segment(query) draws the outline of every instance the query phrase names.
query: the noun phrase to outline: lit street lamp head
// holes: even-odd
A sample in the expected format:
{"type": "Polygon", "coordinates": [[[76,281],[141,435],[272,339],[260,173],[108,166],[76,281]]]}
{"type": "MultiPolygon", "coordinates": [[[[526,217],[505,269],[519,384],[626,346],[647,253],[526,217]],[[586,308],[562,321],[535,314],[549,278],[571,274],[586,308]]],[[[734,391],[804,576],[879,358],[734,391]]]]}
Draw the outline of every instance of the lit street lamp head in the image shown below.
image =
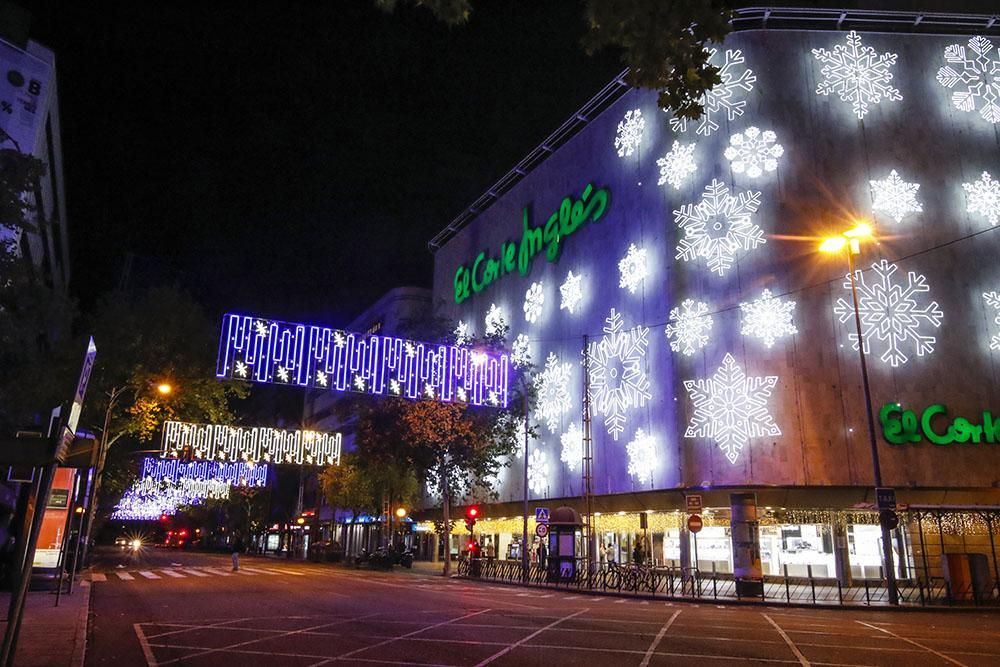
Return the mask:
{"type": "Polygon", "coordinates": [[[395,512],[396,516],[400,519],[402,519],[407,515],[407,511],[405,508],[399,507],[395,512]]]}
{"type": "Polygon", "coordinates": [[[827,253],[833,253],[840,252],[847,244],[847,239],[842,236],[838,236],[836,237],[831,237],[823,240],[819,247],[819,251],[827,253]]]}
{"type": "Polygon", "coordinates": [[[157,391],[162,395],[168,395],[172,392],[173,388],[171,384],[165,382],[161,383],[157,386],[157,391]]]}

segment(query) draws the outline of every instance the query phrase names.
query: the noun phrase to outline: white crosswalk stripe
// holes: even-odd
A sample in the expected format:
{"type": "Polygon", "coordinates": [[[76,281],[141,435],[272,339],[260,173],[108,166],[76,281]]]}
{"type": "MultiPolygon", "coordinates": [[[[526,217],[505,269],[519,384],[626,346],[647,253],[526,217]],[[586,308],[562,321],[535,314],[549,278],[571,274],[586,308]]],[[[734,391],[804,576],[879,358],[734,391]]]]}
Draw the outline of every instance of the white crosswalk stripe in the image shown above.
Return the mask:
{"type": "Polygon", "coordinates": [[[290,570],[281,569],[277,568],[269,568],[273,571],[285,574],[296,576],[305,576],[303,573],[290,570]]]}
{"type": "Polygon", "coordinates": [[[208,577],[212,575],[193,568],[185,568],[184,573],[190,575],[197,577],[208,577]]]}
{"type": "Polygon", "coordinates": [[[224,566],[216,567],[204,565],[195,566],[179,566],[142,570],[115,570],[107,573],[93,572],[89,575],[89,582],[104,582],[116,579],[124,581],[168,580],[193,577],[202,578],[240,576],[278,576],[282,575],[300,577],[309,575],[326,576],[323,571],[315,570],[301,571],[280,567],[272,567],[261,565],[254,567],[242,567],[236,571],[232,571],[224,566]]]}
{"type": "Polygon", "coordinates": [[[91,573],[91,582],[102,582],[107,580],[106,574],[101,573],[91,573]]]}
{"type": "Polygon", "coordinates": [[[249,571],[245,568],[241,568],[235,571],[237,574],[249,576],[257,576],[258,573],[249,571]]]}
{"type": "Polygon", "coordinates": [[[277,575],[277,572],[270,571],[256,568],[248,567],[241,567],[241,571],[245,571],[249,573],[258,574],[277,575]]]}
{"type": "Polygon", "coordinates": [[[228,571],[218,568],[208,567],[202,566],[200,569],[211,574],[219,576],[232,576],[232,572],[228,571]]]}
{"type": "Polygon", "coordinates": [[[129,574],[126,572],[117,572],[115,573],[120,579],[128,581],[134,580],[134,577],[129,574]]]}
{"type": "Polygon", "coordinates": [[[175,570],[169,569],[162,569],[161,572],[169,577],[180,578],[186,578],[184,574],[182,574],[175,570]]]}
{"type": "Polygon", "coordinates": [[[160,579],[161,577],[152,572],[153,571],[139,571],[139,574],[149,579],[160,579]]]}

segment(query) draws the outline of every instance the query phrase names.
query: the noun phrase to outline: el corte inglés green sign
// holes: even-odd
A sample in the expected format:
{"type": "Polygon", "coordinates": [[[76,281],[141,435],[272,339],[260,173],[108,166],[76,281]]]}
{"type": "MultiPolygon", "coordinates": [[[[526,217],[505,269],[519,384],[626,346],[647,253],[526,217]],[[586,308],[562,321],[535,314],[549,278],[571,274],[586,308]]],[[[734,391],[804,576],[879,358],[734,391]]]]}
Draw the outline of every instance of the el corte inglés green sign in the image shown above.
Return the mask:
{"type": "Polygon", "coordinates": [[[610,199],[610,191],[606,188],[595,188],[589,183],[575,202],[569,195],[563,199],[558,210],[551,215],[543,226],[532,227],[528,207],[523,208],[522,235],[519,242],[509,241],[502,244],[498,256],[488,258],[486,251],[480,252],[471,265],[463,264],[457,270],[454,277],[455,302],[459,304],[468,299],[471,293],[479,293],[498,279],[517,271],[522,277],[529,274],[534,257],[544,249],[547,261],[554,262],[558,259],[561,240],[571,235],[587,222],[599,222],[606,212],[610,199]]]}
{"type": "Polygon", "coordinates": [[[948,418],[947,409],[943,404],[933,404],[924,409],[919,418],[913,410],[903,409],[899,403],[888,403],[881,408],[879,415],[885,439],[892,444],[918,443],[924,438],[935,445],[943,445],[968,443],[977,444],[1000,444],[1000,417],[994,417],[990,411],[982,411],[981,423],[975,423],[963,417],[948,418]]]}

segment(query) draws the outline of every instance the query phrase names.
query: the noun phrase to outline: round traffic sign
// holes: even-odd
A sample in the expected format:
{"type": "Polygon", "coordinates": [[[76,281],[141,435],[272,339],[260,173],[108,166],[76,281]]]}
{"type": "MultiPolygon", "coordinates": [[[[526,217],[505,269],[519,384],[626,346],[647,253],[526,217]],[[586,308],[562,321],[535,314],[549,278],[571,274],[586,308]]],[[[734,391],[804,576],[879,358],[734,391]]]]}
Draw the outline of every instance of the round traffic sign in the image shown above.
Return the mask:
{"type": "Polygon", "coordinates": [[[687,521],[687,525],[689,532],[696,533],[700,532],[703,526],[703,520],[699,515],[695,514],[689,516],[687,521]]]}
{"type": "Polygon", "coordinates": [[[543,523],[538,523],[535,530],[537,536],[543,538],[547,536],[549,531],[548,525],[543,523]]]}

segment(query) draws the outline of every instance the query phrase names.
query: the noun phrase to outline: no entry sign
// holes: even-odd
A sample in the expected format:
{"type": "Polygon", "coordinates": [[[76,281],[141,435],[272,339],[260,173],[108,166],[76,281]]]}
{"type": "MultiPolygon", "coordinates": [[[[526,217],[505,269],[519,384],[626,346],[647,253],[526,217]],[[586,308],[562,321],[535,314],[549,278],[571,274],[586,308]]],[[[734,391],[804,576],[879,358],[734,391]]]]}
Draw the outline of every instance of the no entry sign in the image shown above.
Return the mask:
{"type": "Polygon", "coordinates": [[[703,526],[703,520],[699,515],[695,514],[688,517],[687,524],[688,530],[693,533],[697,533],[700,532],[703,526]]]}

